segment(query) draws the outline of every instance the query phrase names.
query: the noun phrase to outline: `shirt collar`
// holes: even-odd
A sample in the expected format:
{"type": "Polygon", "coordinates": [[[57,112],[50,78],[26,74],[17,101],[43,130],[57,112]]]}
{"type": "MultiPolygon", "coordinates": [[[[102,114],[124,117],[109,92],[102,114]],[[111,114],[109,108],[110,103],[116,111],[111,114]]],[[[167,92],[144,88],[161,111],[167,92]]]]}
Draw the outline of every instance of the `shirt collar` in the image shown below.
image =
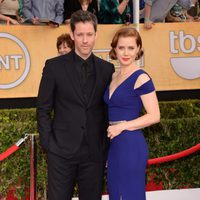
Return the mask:
{"type": "Polygon", "coordinates": [[[91,65],[92,67],[93,63],[94,56],[92,52],[91,55],[85,60],[82,58],[77,54],[76,53],[73,49],[72,51],[74,51],[74,56],[75,60],[79,66],[80,65],[81,65],[86,62],[90,67],[91,65]]]}

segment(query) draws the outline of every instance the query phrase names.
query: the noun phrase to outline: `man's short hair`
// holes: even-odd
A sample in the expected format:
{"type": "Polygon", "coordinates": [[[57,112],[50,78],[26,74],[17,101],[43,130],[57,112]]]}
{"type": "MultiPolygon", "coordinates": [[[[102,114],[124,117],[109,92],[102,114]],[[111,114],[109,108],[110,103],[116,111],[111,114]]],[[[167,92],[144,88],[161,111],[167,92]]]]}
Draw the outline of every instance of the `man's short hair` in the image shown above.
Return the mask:
{"type": "Polygon", "coordinates": [[[73,31],[74,33],[76,23],[83,22],[83,23],[87,22],[91,22],[93,25],[95,32],[97,31],[97,17],[95,15],[88,11],[79,10],[75,12],[71,15],[70,25],[72,33],[73,31]]]}

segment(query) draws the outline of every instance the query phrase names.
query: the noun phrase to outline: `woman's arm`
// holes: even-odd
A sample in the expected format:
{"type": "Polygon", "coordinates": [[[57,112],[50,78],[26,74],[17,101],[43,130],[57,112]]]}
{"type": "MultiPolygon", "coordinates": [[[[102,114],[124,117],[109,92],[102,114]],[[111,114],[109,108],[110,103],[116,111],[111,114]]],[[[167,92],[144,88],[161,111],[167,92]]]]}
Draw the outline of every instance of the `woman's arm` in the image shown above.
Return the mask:
{"type": "MultiPolygon", "coordinates": [[[[156,94],[156,92],[154,91],[147,94],[141,95],[141,99],[146,112],[144,115],[133,120],[123,122],[116,125],[109,126],[107,130],[108,132],[108,136],[111,140],[112,139],[121,133],[122,131],[127,130],[132,131],[144,128],[156,123],[158,123],[160,120],[160,111],[158,102],[156,94]]],[[[143,84],[149,80],[149,76],[148,78],[147,75],[143,75],[139,77],[140,81],[139,82],[139,87],[143,84]]]]}
{"type": "Polygon", "coordinates": [[[122,15],[124,12],[128,4],[129,0],[123,0],[119,5],[117,8],[119,13],[122,15]]]}
{"type": "Polygon", "coordinates": [[[151,11],[151,7],[153,6],[147,3],[145,3],[144,14],[144,28],[149,29],[151,29],[153,24],[151,20],[150,21],[151,11]]]}
{"type": "Polygon", "coordinates": [[[0,20],[10,23],[14,25],[18,25],[20,23],[18,21],[11,18],[3,15],[1,13],[0,15],[0,20]]]}

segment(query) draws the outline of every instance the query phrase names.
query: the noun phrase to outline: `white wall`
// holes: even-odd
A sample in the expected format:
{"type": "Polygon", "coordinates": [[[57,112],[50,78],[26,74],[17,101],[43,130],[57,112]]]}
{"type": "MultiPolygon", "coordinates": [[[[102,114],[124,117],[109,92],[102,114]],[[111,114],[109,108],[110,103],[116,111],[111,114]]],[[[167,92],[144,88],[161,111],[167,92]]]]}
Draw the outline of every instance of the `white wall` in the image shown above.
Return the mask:
{"type": "MultiPolygon", "coordinates": [[[[165,190],[149,192],[146,192],[147,200],[200,200],[200,188],[196,188],[198,189],[190,189],[172,190],[165,190]]],[[[102,198],[102,200],[109,200],[108,195],[103,195],[102,198]]],[[[73,200],[78,200],[78,198],[73,198],[73,200]]]]}

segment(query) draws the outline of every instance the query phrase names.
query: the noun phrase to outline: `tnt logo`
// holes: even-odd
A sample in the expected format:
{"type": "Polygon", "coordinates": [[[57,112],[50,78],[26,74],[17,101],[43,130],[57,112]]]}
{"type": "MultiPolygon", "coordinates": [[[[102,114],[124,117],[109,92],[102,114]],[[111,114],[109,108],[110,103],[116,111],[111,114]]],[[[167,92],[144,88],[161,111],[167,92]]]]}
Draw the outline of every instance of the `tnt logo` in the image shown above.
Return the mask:
{"type": "MultiPolygon", "coordinates": [[[[197,50],[199,53],[200,51],[200,35],[196,38],[192,35],[188,34],[184,34],[183,30],[182,32],[181,30],[178,34],[174,34],[176,33],[172,31],[170,33],[170,52],[173,54],[178,54],[181,52],[185,54],[189,54],[192,53],[197,50]],[[179,46],[179,50],[176,46],[177,43],[179,46]]],[[[171,64],[174,70],[177,74],[183,78],[188,79],[193,79],[200,78],[200,57],[175,57],[170,59],[171,64]]]]}
{"type": "Polygon", "coordinates": [[[27,49],[21,40],[20,40],[16,37],[10,34],[6,33],[0,33],[0,44],[1,42],[0,51],[0,89],[8,89],[13,88],[17,86],[23,82],[27,76],[30,70],[30,57],[27,49]]]}

